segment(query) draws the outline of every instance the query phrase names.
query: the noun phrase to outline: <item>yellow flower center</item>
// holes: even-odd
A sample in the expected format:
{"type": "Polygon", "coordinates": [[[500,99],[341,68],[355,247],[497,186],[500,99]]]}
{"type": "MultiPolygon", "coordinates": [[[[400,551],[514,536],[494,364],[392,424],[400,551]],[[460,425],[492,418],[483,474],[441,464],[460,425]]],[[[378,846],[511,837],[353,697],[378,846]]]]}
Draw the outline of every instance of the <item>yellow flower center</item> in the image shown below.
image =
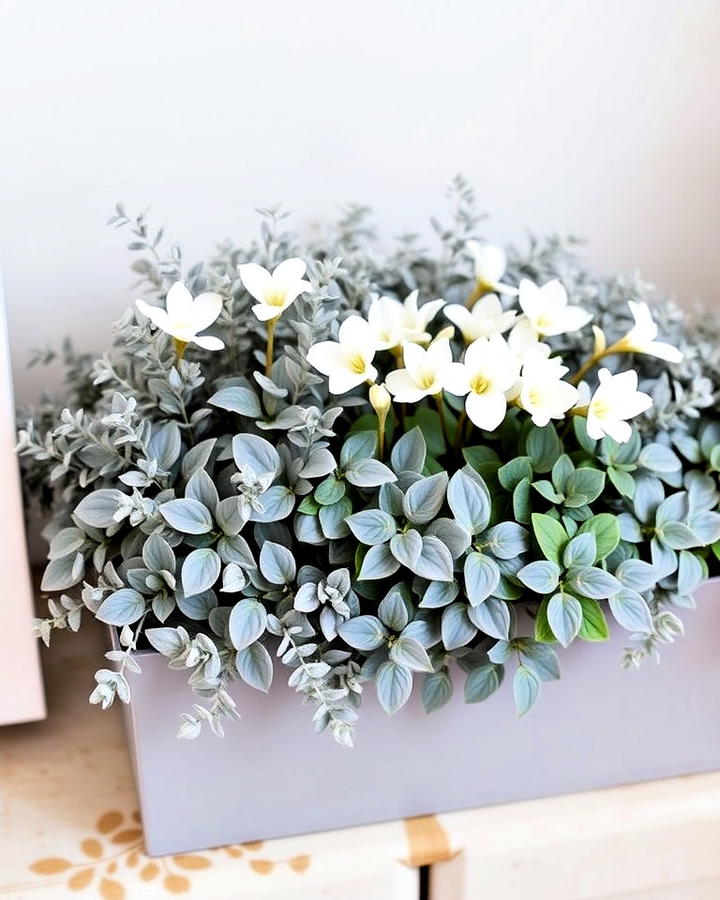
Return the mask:
{"type": "Polygon", "coordinates": [[[281,307],[285,306],[286,296],[284,292],[275,292],[265,297],[265,304],[269,306],[276,307],[281,307]]]}
{"type": "Polygon", "coordinates": [[[349,357],[347,361],[348,368],[354,373],[359,375],[365,373],[366,366],[364,357],[358,352],[356,352],[349,357]]]}
{"type": "Polygon", "coordinates": [[[420,388],[424,390],[427,390],[432,387],[435,382],[435,377],[434,373],[426,372],[421,372],[420,377],[417,383],[420,388]]]}
{"type": "Polygon", "coordinates": [[[475,393],[481,395],[487,393],[491,390],[491,383],[489,379],[482,375],[478,374],[473,377],[470,381],[471,390],[475,393]]]}
{"type": "Polygon", "coordinates": [[[536,319],[536,327],[539,329],[544,329],[549,327],[552,323],[551,317],[547,314],[543,314],[536,319]]]}
{"type": "Polygon", "coordinates": [[[609,417],[611,410],[609,402],[602,400],[594,400],[590,406],[590,410],[597,418],[606,419],[609,417]]]}

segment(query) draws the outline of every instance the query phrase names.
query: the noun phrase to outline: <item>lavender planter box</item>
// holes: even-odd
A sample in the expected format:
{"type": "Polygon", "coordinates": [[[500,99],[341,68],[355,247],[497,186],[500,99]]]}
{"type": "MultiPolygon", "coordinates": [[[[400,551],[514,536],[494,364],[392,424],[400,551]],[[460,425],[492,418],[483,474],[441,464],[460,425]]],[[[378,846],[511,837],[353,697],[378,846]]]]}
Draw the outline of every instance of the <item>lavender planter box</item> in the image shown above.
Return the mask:
{"type": "Polygon", "coordinates": [[[142,675],[132,676],[133,699],[126,718],[148,852],[157,855],[448,811],[709,770],[720,766],[720,579],[698,591],[698,609],[685,615],[687,636],[666,649],[660,667],[648,662],[637,672],[620,671],[619,662],[628,636],[618,630],[607,644],[587,646],[579,642],[561,655],[562,680],[543,686],[541,700],[524,720],[516,720],[508,682],[489,701],[469,707],[463,703],[461,678],[457,679],[453,700],[429,718],[416,698],[391,719],[380,710],[370,688],[362,707],[355,750],[343,749],[328,734],[314,735],[310,720],[311,712],[285,684],[279,667],[269,697],[239,685],[235,695],[243,720],[228,724],[225,740],[204,733],[196,742],[175,739],[179,714],[190,709],[193,699],[182,672],[168,670],[164,658],[150,650],[141,654],[142,675]]]}

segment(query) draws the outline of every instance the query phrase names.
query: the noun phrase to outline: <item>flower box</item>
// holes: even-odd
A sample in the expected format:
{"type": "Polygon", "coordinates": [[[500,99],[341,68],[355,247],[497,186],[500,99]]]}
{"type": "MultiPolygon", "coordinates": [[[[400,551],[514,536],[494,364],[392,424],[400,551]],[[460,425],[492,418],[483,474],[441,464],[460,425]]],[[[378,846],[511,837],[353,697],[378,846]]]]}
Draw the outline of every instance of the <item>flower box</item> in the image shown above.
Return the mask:
{"type": "Polygon", "coordinates": [[[618,628],[609,642],[594,652],[575,644],[562,654],[563,678],[544,687],[542,703],[521,721],[516,718],[503,688],[482,705],[464,705],[461,692],[429,719],[416,696],[393,717],[388,717],[370,695],[363,704],[363,723],[352,752],[307,728],[307,714],[294,692],[278,679],[267,697],[241,687],[236,693],[244,718],[228,726],[223,740],[205,732],[196,741],[178,741],[174,735],[179,715],[188,709],[193,697],[181,672],[169,670],[162,656],[152,651],[138,653],[143,674],[131,676],[132,696],[126,719],[148,854],[159,855],[226,844],[364,824],[711,770],[720,764],[720,718],[712,712],[720,707],[720,656],[716,648],[720,628],[720,579],[714,579],[697,591],[698,609],[686,618],[687,638],[666,650],[661,666],[646,665],[633,672],[622,671],[619,663],[627,637],[618,628]]]}
{"type": "Polygon", "coordinates": [[[120,207],[113,221],[134,231],[130,248],[151,254],[134,265],[148,292],[118,323],[112,349],[93,363],[66,351],[70,371],[68,408],[43,408],[19,434],[26,486],[53,507],[47,567],[40,587],[53,595],[36,631],[46,642],[57,628],[77,629],[88,614],[117,629],[117,643],[96,675],[93,704],[130,703],[135,764],[150,848],[155,853],[403,817],[706,768],[718,743],[705,711],[716,708],[713,603],[694,622],[696,639],[673,651],[667,667],[621,675],[619,663],[635,668],[683,633],[681,618],[720,561],[719,328],[685,321],[669,303],[654,303],[645,281],[595,277],[563,243],[549,239],[520,252],[477,242],[470,192],[459,186],[456,215],[435,256],[407,247],[381,261],[370,248],[361,221],[353,217],[309,245],[278,228],[272,211],[251,248],[222,247],[214,257],[188,269],[176,247],[163,259],[142,215],[133,223],[120,207]],[[520,724],[506,706],[509,681],[520,724]],[[524,719],[542,693],[548,706],[524,719]],[[628,633],[611,641],[610,623],[628,633]]]}

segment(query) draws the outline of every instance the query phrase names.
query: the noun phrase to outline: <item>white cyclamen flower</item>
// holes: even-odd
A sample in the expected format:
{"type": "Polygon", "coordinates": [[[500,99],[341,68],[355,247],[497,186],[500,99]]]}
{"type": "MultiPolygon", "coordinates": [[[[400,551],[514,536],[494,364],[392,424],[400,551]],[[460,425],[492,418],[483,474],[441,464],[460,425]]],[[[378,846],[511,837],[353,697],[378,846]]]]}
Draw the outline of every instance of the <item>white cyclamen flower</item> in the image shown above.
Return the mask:
{"type": "Polygon", "coordinates": [[[480,338],[468,345],[463,363],[454,363],[445,369],[444,386],[447,391],[458,396],[466,396],[465,408],[468,416],[476,426],[487,431],[493,431],[503,422],[507,409],[507,393],[513,389],[519,374],[519,363],[501,336],[495,334],[489,338],[480,338]]]}
{"type": "Polygon", "coordinates": [[[311,365],[329,378],[329,391],[334,394],[345,393],[367,381],[374,382],[377,377],[377,370],[372,364],[376,349],[375,338],[367,321],[357,315],[352,315],[343,321],[338,331],[338,341],[325,341],[312,345],[308,351],[307,358],[311,365]]]}
{"type": "Polygon", "coordinates": [[[291,305],[300,294],[311,290],[311,284],[303,278],[306,271],[306,264],[300,258],[289,258],[278,265],[271,273],[263,267],[254,263],[243,264],[238,267],[239,274],[245,288],[258,303],[251,310],[260,321],[268,321],[276,319],[291,305]]]}
{"type": "Polygon", "coordinates": [[[199,333],[213,324],[217,319],[222,309],[222,299],[218,293],[206,292],[199,295],[194,299],[186,286],[181,282],[175,282],[169,290],[166,299],[166,309],[153,306],[142,300],[136,300],[136,305],[140,311],[152,321],[156,326],[182,344],[194,343],[206,350],[223,350],[225,345],[219,338],[211,336],[200,336],[199,333]]]}
{"type": "Polygon", "coordinates": [[[442,392],[445,372],[452,363],[452,353],[448,339],[434,341],[427,349],[407,341],[403,343],[403,360],[406,367],[390,372],[386,377],[386,386],[397,402],[414,403],[425,397],[438,395],[442,392]]]}
{"type": "Polygon", "coordinates": [[[469,343],[481,337],[487,338],[494,334],[502,334],[512,327],[517,315],[515,310],[504,311],[501,303],[496,294],[488,294],[476,302],[471,310],[460,304],[450,304],[445,307],[444,313],[449,320],[460,329],[465,341],[469,343]]]}
{"type": "Polygon", "coordinates": [[[568,410],[575,405],[578,397],[577,388],[562,379],[569,370],[558,357],[549,358],[550,347],[544,344],[538,344],[536,350],[527,351],[521,374],[520,390],[517,396],[519,405],[531,415],[533,423],[541,427],[547,425],[551,419],[563,419],[568,410]]]}
{"type": "Polygon", "coordinates": [[[554,279],[540,287],[527,278],[520,281],[519,296],[519,304],[534,330],[542,337],[558,335],[579,330],[591,321],[593,315],[579,307],[568,304],[568,297],[566,289],[558,280],[554,279]]]}
{"type": "Polygon", "coordinates": [[[620,340],[616,346],[621,349],[647,354],[674,363],[682,362],[683,356],[681,351],[668,343],[656,341],[658,326],[653,320],[648,304],[628,301],[635,323],[626,336],[620,340]]]}
{"type": "Polygon", "coordinates": [[[384,296],[373,298],[368,313],[368,321],[375,335],[377,348],[381,350],[392,349],[401,345],[404,340],[416,343],[428,343],[432,336],[425,330],[445,302],[441,299],[427,302],[418,307],[418,297],[419,293],[416,289],[402,302],[393,298],[384,296]]]}
{"type": "Polygon", "coordinates": [[[484,292],[493,292],[517,295],[518,289],[501,281],[507,267],[507,258],[503,249],[493,245],[485,245],[473,240],[466,242],[466,247],[473,257],[476,281],[484,292]]]}
{"type": "Polygon", "coordinates": [[[653,400],[648,394],[638,391],[638,376],[636,371],[630,370],[614,375],[605,367],[599,370],[599,385],[589,402],[587,409],[587,432],[589,437],[596,440],[608,435],[619,443],[626,443],[632,437],[632,428],[626,421],[644,412],[652,406],[653,400]]]}

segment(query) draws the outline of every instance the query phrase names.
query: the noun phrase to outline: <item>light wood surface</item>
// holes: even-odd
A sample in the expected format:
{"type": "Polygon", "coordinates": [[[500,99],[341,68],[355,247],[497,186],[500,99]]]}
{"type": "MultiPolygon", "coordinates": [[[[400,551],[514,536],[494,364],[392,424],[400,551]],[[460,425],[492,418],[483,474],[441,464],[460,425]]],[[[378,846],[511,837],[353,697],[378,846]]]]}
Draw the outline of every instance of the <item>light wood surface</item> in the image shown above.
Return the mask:
{"type": "Polygon", "coordinates": [[[87,704],[94,669],[103,655],[103,632],[91,627],[79,635],[61,634],[45,657],[50,712],[47,722],[0,728],[0,896],[14,898],[99,897],[110,900],[183,896],[224,900],[317,900],[416,900],[420,895],[419,865],[431,865],[429,900],[678,900],[720,899],[720,772],[417,819],[152,860],[146,857],[119,709],[104,712],[87,704]]]}

